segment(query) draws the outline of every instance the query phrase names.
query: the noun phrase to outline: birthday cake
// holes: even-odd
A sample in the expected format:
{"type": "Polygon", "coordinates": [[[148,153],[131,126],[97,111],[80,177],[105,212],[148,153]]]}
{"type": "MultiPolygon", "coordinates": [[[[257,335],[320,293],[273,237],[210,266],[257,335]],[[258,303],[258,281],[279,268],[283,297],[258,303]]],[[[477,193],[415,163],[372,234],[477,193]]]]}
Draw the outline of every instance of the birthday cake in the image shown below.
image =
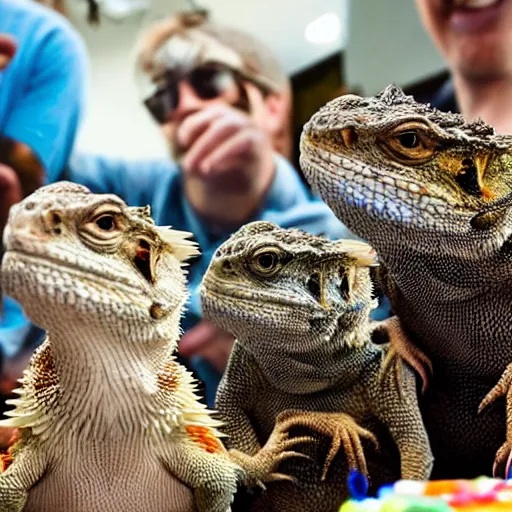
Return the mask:
{"type": "Polygon", "coordinates": [[[512,511],[512,479],[508,481],[484,477],[473,480],[443,480],[426,482],[401,480],[392,485],[381,488],[376,499],[360,495],[357,491],[351,493],[352,497],[341,506],[338,512],[452,512],[456,511],[475,512],[512,511]]]}

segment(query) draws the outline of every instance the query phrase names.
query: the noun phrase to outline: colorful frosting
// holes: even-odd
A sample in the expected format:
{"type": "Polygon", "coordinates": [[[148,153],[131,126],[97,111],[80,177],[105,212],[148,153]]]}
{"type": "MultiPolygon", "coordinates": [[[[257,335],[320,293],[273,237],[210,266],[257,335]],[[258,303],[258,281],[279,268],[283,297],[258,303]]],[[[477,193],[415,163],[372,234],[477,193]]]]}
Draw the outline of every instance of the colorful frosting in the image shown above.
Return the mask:
{"type": "Polygon", "coordinates": [[[353,474],[349,480],[349,486],[352,498],[342,505],[338,512],[453,512],[457,511],[474,512],[512,511],[512,480],[507,481],[485,477],[469,480],[410,481],[404,480],[399,481],[392,485],[381,488],[377,498],[366,498],[365,493],[364,477],[353,474]]]}

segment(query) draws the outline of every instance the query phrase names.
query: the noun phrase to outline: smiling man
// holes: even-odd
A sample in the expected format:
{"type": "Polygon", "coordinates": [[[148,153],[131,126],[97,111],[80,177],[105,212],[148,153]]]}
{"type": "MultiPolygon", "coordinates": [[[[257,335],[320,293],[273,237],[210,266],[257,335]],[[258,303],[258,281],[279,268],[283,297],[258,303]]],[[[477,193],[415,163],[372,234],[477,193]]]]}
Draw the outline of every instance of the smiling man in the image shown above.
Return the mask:
{"type": "MultiPolygon", "coordinates": [[[[499,133],[512,134],[512,29],[512,0],[416,0],[422,22],[449,66],[452,74],[452,85],[458,107],[463,115],[468,119],[479,117],[496,128],[499,133]]],[[[452,99],[449,93],[442,98],[434,98],[432,103],[439,108],[443,108],[443,103],[448,104],[448,110],[452,99]]]]}

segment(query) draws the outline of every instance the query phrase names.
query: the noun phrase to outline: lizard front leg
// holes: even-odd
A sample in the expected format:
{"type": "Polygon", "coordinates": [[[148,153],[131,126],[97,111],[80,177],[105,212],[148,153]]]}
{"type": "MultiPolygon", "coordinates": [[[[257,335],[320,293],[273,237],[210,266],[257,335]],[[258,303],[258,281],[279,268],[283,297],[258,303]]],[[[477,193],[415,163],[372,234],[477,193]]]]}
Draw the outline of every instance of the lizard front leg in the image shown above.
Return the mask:
{"type": "Polygon", "coordinates": [[[29,434],[22,434],[22,439],[16,442],[22,446],[17,446],[14,452],[12,461],[6,470],[0,473],[0,510],[3,512],[21,512],[25,506],[30,488],[38,482],[43,475],[47,466],[47,459],[44,450],[37,446],[35,442],[25,442],[29,434]]]}
{"type": "MultiPolygon", "coordinates": [[[[288,410],[280,414],[277,418],[276,423],[281,425],[281,429],[287,430],[293,427],[306,427],[320,434],[328,436],[332,439],[330,450],[324,463],[321,481],[325,480],[330,466],[339,450],[343,446],[349,467],[367,475],[366,460],[362,446],[361,439],[367,439],[377,445],[377,440],[371,432],[363,428],[348,414],[337,412],[310,412],[294,410],[288,410]]],[[[289,441],[304,442],[307,438],[292,439],[289,441]]]]}
{"type": "Polygon", "coordinates": [[[421,415],[418,404],[415,377],[411,368],[402,363],[404,367],[402,369],[403,381],[401,385],[401,391],[397,390],[391,381],[393,377],[388,375],[385,388],[380,385],[379,371],[376,371],[375,380],[367,386],[369,397],[368,401],[374,414],[386,425],[397,446],[400,455],[401,473],[401,479],[410,479],[427,480],[430,476],[433,465],[433,457],[428,437],[421,415]]]}
{"type": "Polygon", "coordinates": [[[159,455],[167,470],[187,485],[194,493],[198,512],[230,512],[232,503],[238,484],[243,482],[245,478],[244,471],[230,459],[225,449],[208,427],[187,427],[188,432],[182,440],[173,439],[165,444],[164,451],[159,455]]]}
{"type": "Polygon", "coordinates": [[[510,363],[505,370],[498,382],[484,398],[480,404],[478,410],[479,414],[499,397],[506,395],[506,440],[498,450],[496,454],[492,472],[496,476],[499,467],[505,463],[505,478],[509,478],[509,474],[512,461],[512,372],[512,363],[510,363]]]}
{"type": "Polygon", "coordinates": [[[223,432],[227,434],[226,444],[229,449],[228,453],[232,460],[243,468],[245,472],[245,479],[244,484],[249,487],[258,486],[265,488],[264,483],[282,480],[295,480],[290,476],[277,472],[277,468],[282,461],[294,456],[305,457],[305,455],[291,450],[293,446],[311,439],[306,437],[293,439],[289,439],[286,431],[288,426],[277,422],[270,436],[262,448],[248,416],[240,407],[235,407],[231,401],[229,407],[225,407],[224,401],[227,397],[220,390],[217,396],[216,405],[221,413],[224,424],[222,428],[223,432]]]}
{"type": "Polygon", "coordinates": [[[251,450],[252,455],[234,448],[229,450],[230,457],[244,469],[246,473],[245,485],[250,486],[257,485],[265,489],[264,483],[284,480],[291,481],[295,481],[294,477],[282,473],[276,472],[280,463],[292,457],[310,458],[306,455],[292,450],[296,445],[306,442],[314,441],[313,437],[305,436],[290,438],[286,431],[292,426],[290,422],[284,421],[280,421],[279,416],[274,428],[263,448],[251,450]]]}
{"type": "Polygon", "coordinates": [[[256,431],[257,426],[252,424],[247,412],[256,407],[259,386],[266,387],[263,376],[259,373],[258,366],[251,355],[236,341],[228,365],[218,389],[215,402],[215,406],[223,423],[222,430],[227,436],[226,443],[231,459],[242,466],[246,473],[245,485],[250,486],[257,485],[264,488],[264,482],[268,482],[280,480],[292,480],[290,476],[276,472],[278,465],[289,457],[304,455],[290,450],[290,448],[302,440],[296,440],[290,441],[280,425],[276,425],[265,445],[261,446],[256,431]]]}
{"type": "Polygon", "coordinates": [[[407,362],[420,376],[422,380],[422,392],[424,393],[428,386],[429,377],[433,372],[432,364],[429,358],[409,339],[404,330],[399,319],[396,316],[377,323],[373,332],[374,337],[383,335],[388,340],[389,346],[384,363],[382,367],[380,380],[381,384],[385,381],[387,375],[394,366],[395,384],[401,393],[402,370],[403,366],[402,361],[407,362]]]}
{"type": "MultiPolygon", "coordinates": [[[[395,381],[395,385],[399,386],[402,379],[401,371],[403,359],[420,375],[423,384],[422,391],[424,393],[428,387],[429,374],[432,374],[432,364],[430,360],[411,340],[404,330],[398,316],[394,316],[381,322],[377,322],[371,337],[384,337],[389,344],[390,349],[387,354],[386,361],[382,368],[381,377],[381,383],[385,382],[387,373],[394,367],[395,381]]],[[[382,263],[377,269],[377,277],[383,292],[389,299],[393,309],[404,300],[402,293],[390,271],[385,264],[382,263]]]]}

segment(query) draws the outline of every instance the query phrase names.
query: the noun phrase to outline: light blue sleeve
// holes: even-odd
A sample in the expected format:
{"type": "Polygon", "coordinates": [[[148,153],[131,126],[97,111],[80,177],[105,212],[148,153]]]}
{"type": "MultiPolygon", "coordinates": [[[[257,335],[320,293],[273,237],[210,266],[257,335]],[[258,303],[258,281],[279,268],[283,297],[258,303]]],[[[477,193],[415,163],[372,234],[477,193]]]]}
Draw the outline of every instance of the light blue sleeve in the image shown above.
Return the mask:
{"type": "Polygon", "coordinates": [[[179,171],[175,163],[168,159],[129,159],[76,151],[72,154],[62,179],[67,180],[84,185],[94,193],[118,195],[131,206],[141,206],[150,205],[155,222],[162,224],[176,224],[176,219],[168,219],[176,208],[176,200],[175,195],[179,193],[177,182],[179,171]]]}
{"type": "Polygon", "coordinates": [[[101,155],[90,154],[78,152],[74,152],[70,159],[67,168],[63,177],[66,180],[81,184],[87,187],[94,193],[110,193],[120,195],[124,195],[124,183],[129,165],[120,159],[111,158],[101,155]]]}
{"type": "Polygon", "coordinates": [[[86,50],[79,36],[67,22],[57,23],[41,37],[33,61],[26,65],[31,66],[30,77],[23,93],[21,101],[14,105],[4,130],[4,135],[25,144],[31,148],[39,158],[46,170],[48,181],[54,181],[62,170],[71,153],[85,101],[85,92],[87,84],[88,68],[86,50]]]}

